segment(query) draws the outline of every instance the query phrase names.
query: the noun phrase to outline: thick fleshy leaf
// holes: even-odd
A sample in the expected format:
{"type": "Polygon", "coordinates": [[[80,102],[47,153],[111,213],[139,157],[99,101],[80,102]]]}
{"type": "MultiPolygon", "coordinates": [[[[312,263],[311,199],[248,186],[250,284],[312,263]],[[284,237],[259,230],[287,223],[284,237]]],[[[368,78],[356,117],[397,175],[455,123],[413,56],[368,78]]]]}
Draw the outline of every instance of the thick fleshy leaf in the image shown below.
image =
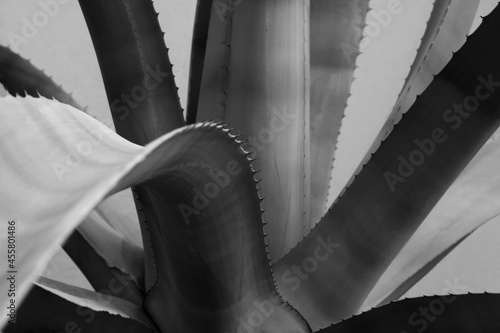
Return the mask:
{"type": "Polygon", "coordinates": [[[317,333],[355,333],[362,332],[385,333],[389,332],[412,333],[419,333],[423,332],[434,333],[491,333],[500,331],[500,319],[498,315],[500,308],[500,294],[483,294],[449,295],[422,297],[399,301],[374,309],[341,322],[317,333]]]}
{"type": "Polygon", "coordinates": [[[405,0],[397,2],[390,0],[370,0],[370,9],[366,18],[366,26],[363,31],[363,38],[360,44],[360,53],[356,60],[356,67],[348,101],[337,142],[334,164],[331,176],[328,203],[328,208],[343,190],[370,147],[376,135],[387,118],[395,102],[409,72],[426,29],[428,19],[433,11],[435,0],[421,0],[417,1],[405,0]]]}
{"type": "MultiPolygon", "coordinates": [[[[50,99],[55,98],[63,103],[71,105],[76,108],[82,109],[71,96],[64,91],[61,87],[55,84],[53,80],[29,62],[5,47],[0,46],[0,81],[8,90],[10,94],[24,96],[27,94],[34,97],[43,96],[50,99]]],[[[131,216],[121,216],[119,224],[115,222],[113,226],[122,229],[131,229],[131,223],[135,223],[137,227],[137,234],[140,245],[140,232],[133,202],[131,200],[132,205],[131,216]]],[[[106,215],[114,216],[119,213],[119,208],[123,213],[123,207],[118,206],[124,201],[117,202],[115,198],[112,207],[110,207],[110,202],[103,203],[98,209],[104,219],[106,215]]],[[[71,263],[67,261],[62,257],[58,257],[58,264],[69,270],[73,268],[71,263]]],[[[143,280],[143,272],[133,271],[136,282],[138,278],[143,280]]],[[[139,268],[144,266],[140,262],[136,262],[139,268]]],[[[134,269],[132,265],[128,265],[128,269],[134,269]]],[[[83,260],[87,264],[92,265],[91,262],[83,260]]],[[[68,240],[79,237],[78,234],[68,240]]],[[[120,193],[121,200],[125,196],[120,193]]],[[[81,254],[81,250],[73,253],[81,254]]],[[[130,248],[124,245],[123,249],[130,248]]],[[[142,253],[140,253],[140,258],[142,261],[142,253]]],[[[127,230],[129,235],[131,230],[127,230]]],[[[115,267],[114,264],[109,267],[115,267]]],[[[131,254],[130,250],[127,255],[131,254]]],[[[118,258],[115,254],[114,258],[118,258]]],[[[137,258],[136,254],[133,258],[137,258]]],[[[115,237],[118,234],[114,233],[115,237]]]]}
{"type": "Polygon", "coordinates": [[[410,28],[423,9],[430,5],[422,1],[415,2],[405,1],[393,6],[389,5],[391,1],[381,0],[372,3],[375,7],[368,17],[369,26],[366,30],[367,35],[361,44],[363,53],[358,64],[359,68],[356,73],[357,81],[353,82],[352,96],[350,100],[339,144],[339,150],[330,184],[329,201],[330,205],[347,184],[348,186],[357,172],[387,136],[398,121],[414,102],[417,95],[422,93],[432,80],[434,75],[438,73],[452,57],[452,52],[457,51],[464,43],[474,18],[479,1],[461,1],[439,0],[434,2],[431,13],[427,22],[420,22],[425,28],[420,42],[414,39],[420,36],[420,28],[410,28]],[[384,84],[378,83],[382,76],[384,84]],[[389,55],[386,50],[392,50],[389,55]]]}
{"type": "Polygon", "coordinates": [[[313,0],[311,4],[310,40],[311,109],[310,114],[311,120],[310,124],[311,190],[310,202],[311,208],[311,223],[316,224],[323,216],[327,208],[329,182],[333,166],[333,160],[338,137],[352,82],[363,29],[368,8],[368,0],[355,1],[349,0],[336,1],[326,0],[313,0]]]}
{"type": "Polygon", "coordinates": [[[458,50],[465,42],[479,4],[479,0],[463,1],[437,0],[434,5],[434,8],[427,24],[427,27],[416,56],[412,66],[390,115],[373,141],[372,147],[368,151],[364,160],[369,157],[389,134],[405,112],[409,109],[416,99],[432,81],[435,74],[440,72],[445,65],[450,61],[454,52],[458,50]]]}
{"type": "Polygon", "coordinates": [[[295,248],[274,266],[280,289],[287,300],[303,314],[313,328],[322,327],[356,313],[375,284],[404,245],[481,147],[495,131],[500,123],[500,66],[497,60],[500,55],[500,46],[496,37],[500,30],[500,9],[498,6],[484,21],[463,47],[452,59],[410,109],[362,170],[349,188],[330,209],[320,224],[295,248]]]}
{"type": "MultiPolygon", "coordinates": [[[[141,152],[141,148],[118,137],[113,131],[77,110],[57,102],[43,99],[5,97],[1,99],[0,113],[2,132],[0,160],[2,167],[1,181],[7,191],[1,191],[0,214],[4,221],[10,221],[16,232],[9,236],[16,238],[18,245],[16,252],[16,260],[8,270],[23,272],[18,275],[16,299],[20,303],[26,293],[30,281],[41,272],[58,247],[69,234],[86,216],[116,185],[117,179],[109,176],[118,173],[124,173],[123,163],[132,159],[141,152]],[[89,173],[84,177],[79,174],[87,168],[96,168],[97,172],[89,173]],[[111,150],[115,151],[113,155],[105,155],[111,150]],[[28,204],[31,209],[24,209],[28,204]]],[[[7,228],[2,233],[2,246],[7,240],[7,228]]],[[[6,269],[3,271],[1,285],[4,289],[6,269]]],[[[2,306],[9,300],[2,296],[2,306]]]]}
{"type": "Polygon", "coordinates": [[[150,263],[154,271],[154,276],[146,276],[148,284],[154,284],[145,297],[145,307],[162,331],[197,332],[234,332],[257,329],[262,332],[309,332],[307,325],[294,310],[282,302],[281,297],[276,293],[265,246],[259,196],[256,191],[256,183],[253,171],[242,166],[248,162],[244,153],[230,160],[231,154],[212,144],[208,144],[211,148],[203,151],[201,146],[192,152],[191,163],[180,163],[165,176],[147,182],[134,188],[140,207],[141,224],[145,238],[147,258],[153,259],[150,263]]]}
{"type": "Polygon", "coordinates": [[[270,0],[238,1],[217,1],[212,11],[200,99],[198,107],[198,120],[220,119],[242,132],[244,139],[248,138],[247,149],[254,151],[256,160],[254,167],[258,170],[264,170],[260,187],[263,198],[264,220],[268,222],[266,232],[269,236],[270,255],[273,261],[293,247],[310,229],[309,214],[309,97],[309,1],[270,0]]]}
{"type": "Polygon", "coordinates": [[[184,125],[182,113],[168,53],[152,2],[137,0],[80,0],[79,2],[85,17],[92,39],[100,66],[113,119],[117,133],[136,144],[144,145],[160,136],[184,125]]]}
{"type": "MultiPolygon", "coordinates": [[[[215,124],[200,124],[175,131],[143,148],[126,141],[90,117],[66,105],[44,99],[6,97],[0,100],[1,169],[0,182],[10,190],[1,192],[0,217],[16,226],[15,236],[18,246],[13,269],[18,270],[16,303],[22,301],[34,276],[41,272],[55,250],[78,224],[108,195],[135,184],[141,205],[141,223],[145,221],[146,285],[149,291],[144,302],[154,321],[160,328],[175,327],[186,333],[208,321],[212,326],[203,327],[204,331],[223,329],[231,330],[260,322],[263,329],[277,330],[281,327],[286,332],[307,332],[307,324],[276,294],[265,249],[260,204],[248,158],[234,138],[215,124]],[[269,314],[266,318],[253,315],[256,307],[269,314]],[[177,300],[175,307],[167,306],[171,300],[177,300]],[[201,321],[192,321],[194,312],[201,321]],[[167,251],[171,245],[176,251],[167,251]]],[[[2,271],[0,288],[7,289],[6,270],[2,271]]],[[[6,244],[8,235],[2,232],[2,244],[6,244]]],[[[10,301],[2,295],[1,307],[10,301]]]]}
{"type": "Polygon", "coordinates": [[[72,96],[67,93],[48,76],[29,62],[6,47],[0,45],[0,82],[11,95],[17,95],[24,96],[27,94],[34,97],[43,96],[47,98],[54,98],[63,103],[71,105],[76,108],[82,109],[73,98],[72,96]]]}
{"type": "Polygon", "coordinates": [[[212,10],[213,0],[197,0],[195,18],[192,41],[190,66],[189,73],[189,81],[186,114],[186,123],[191,124],[196,122],[197,112],[200,94],[203,73],[205,56],[209,29],[212,10]]]}
{"type": "Polygon", "coordinates": [[[382,276],[375,286],[363,305],[363,309],[368,309],[387,300],[394,300],[399,293],[392,295],[394,291],[405,285],[405,289],[419,280],[411,278],[434,260],[450,246],[477,228],[500,214],[500,209],[496,203],[500,198],[500,179],[497,174],[500,157],[500,132],[498,131],[482,148],[453,185],[448,190],[443,197],[401,251],[382,276]]]}
{"type": "Polygon", "coordinates": [[[155,326],[141,308],[107,294],[98,293],[64,284],[50,279],[41,278],[30,291],[22,305],[17,309],[15,319],[7,323],[4,332],[73,332],[77,331],[90,332],[158,332],[155,326]]]}

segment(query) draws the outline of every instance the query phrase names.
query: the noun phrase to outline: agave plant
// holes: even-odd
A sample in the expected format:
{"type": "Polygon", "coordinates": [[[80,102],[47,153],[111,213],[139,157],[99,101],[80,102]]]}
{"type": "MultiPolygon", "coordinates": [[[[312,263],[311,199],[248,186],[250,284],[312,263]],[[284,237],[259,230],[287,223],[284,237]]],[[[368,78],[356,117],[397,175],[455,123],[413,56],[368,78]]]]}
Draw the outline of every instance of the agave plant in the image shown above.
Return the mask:
{"type": "MultiPolygon", "coordinates": [[[[449,294],[398,300],[442,259],[475,230],[500,213],[495,201],[500,193],[495,162],[500,154],[495,133],[500,123],[500,7],[487,16],[473,35],[467,36],[479,2],[437,0],[427,8],[427,21],[416,46],[410,45],[413,60],[383,124],[345,190],[327,207],[337,188],[330,188],[332,169],[343,118],[348,104],[357,65],[376,41],[367,31],[368,0],[197,0],[186,112],[182,110],[168,53],[153,4],[148,0],[79,0],[95,48],[116,133],[92,117],[51,78],[7,47],[0,47],[0,80],[10,96],[0,98],[0,166],[0,215],[3,221],[1,250],[7,265],[0,274],[4,332],[339,332],[499,332],[499,294],[449,294]],[[61,246],[85,277],[88,287],[49,276],[46,265],[68,265],[51,259],[61,246]]],[[[399,1],[387,1],[386,8],[372,15],[386,23],[403,10],[399,1]]],[[[63,1],[44,1],[45,18],[63,1]]],[[[384,77],[374,76],[376,85],[384,85],[384,77]]],[[[15,42],[22,42],[22,36],[10,35],[15,42]]]]}

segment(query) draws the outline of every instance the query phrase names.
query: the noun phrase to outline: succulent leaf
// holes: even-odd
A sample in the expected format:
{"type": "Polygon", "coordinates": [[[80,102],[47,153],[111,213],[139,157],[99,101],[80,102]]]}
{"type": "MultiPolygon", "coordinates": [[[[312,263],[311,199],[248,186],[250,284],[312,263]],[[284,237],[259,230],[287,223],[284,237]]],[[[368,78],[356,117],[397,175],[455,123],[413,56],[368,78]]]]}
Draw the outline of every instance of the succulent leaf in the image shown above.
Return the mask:
{"type": "Polygon", "coordinates": [[[417,100],[361,171],[348,189],[330,209],[323,219],[302,242],[274,266],[279,286],[285,297],[306,318],[313,328],[320,328],[356,313],[372,288],[404,245],[481,147],[495,131],[500,123],[500,67],[497,60],[500,55],[500,47],[495,37],[500,31],[500,6],[483,21],[481,25],[417,100]],[[303,275],[309,277],[291,284],[290,270],[297,265],[306,265],[311,272],[303,275]],[[319,240],[338,246],[328,257],[321,251],[319,240]],[[462,117],[456,109],[474,110],[462,117]],[[313,256],[317,251],[325,262],[318,262],[313,256]],[[308,264],[314,258],[316,265],[308,264]]]}
{"type": "MultiPolygon", "coordinates": [[[[0,181],[13,191],[1,192],[0,209],[3,218],[18,221],[17,237],[20,245],[17,259],[22,265],[22,274],[18,276],[18,302],[22,301],[35,275],[40,273],[55,250],[78,224],[105,198],[111,194],[133,185],[139,197],[146,259],[146,289],[145,308],[162,331],[172,327],[187,332],[200,329],[199,325],[209,323],[213,326],[202,326],[205,331],[222,329],[233,330],[251,319],[256,306],[262,306],[270,311],[261,328],[286,332],[309,332],[307,324],[294,310],[284,303],[276,292],[267,256],[262,225],[260,203],[253,171],[250,167],[247,154],[229,131],[214,123],[199,124],[174,131],[145,147],[135,145],[121,138],[109,129],[103,133],[102,125],[92,118],[64,104],[44,99],[6,97],[0,100],[2,146],[0,161],[3,170],[0,181]],[[23,129],[11,125],[23,120],[23,129]],[[199,315],[199,321],[190,320],[193,314],[199,315]],[[20,209],[27,203],[31,204],[29,210],[20,209]],[[54,162],[59,162],[59,169],[53,169],[54,162]]],[[[6,273],[2,273],[0,287],[6,288],[6,273]]]]}
{"type": "Polygon", "coordinates": [[[86,20],[98,58],[115,127],[118,134],[137,144],[144,145],[165,134],[184,125],[184,121],[170,62],[155,10],[151,1],[129,0],[81,0],[79,2],[86,20]]]}
{"type": "MultiPolygon", "coordinates": [[[[482,225],[495,218],[500,214],[500,210],[496,204],[500,197],[500,180],[497,175],[498,165],[500,161],[499,130],[493,137],[487,142],[441,199],[407,243],[379,280],[364,303],[363,308],[367,309],[377,305],[385,299],[395,299],[390,295],[409,279],[420,271],[429,263],[434,261],[453,244],[482,225]]],[[[411,283],[415,283],[417,279],[413,279],[411,283]]]]}
{"type": "Polygon", "coordinates": [[[396,102],[386,121],[375,139],[364,160],[374,152],[383,140],[387,137],[406,111],[409,109],[416,99],[432,81],[435,74],[440,72],[452,57],[453,53],[461,47],[465,42],[479,4],[479,0],[469,1],[461,1],[439,0],[436,1],[414,61],[396,102]]]}
{"type": "Polygon", "coordinates": [[[324,180],[330,178],[333,166],[333,160],[342,120],[349,96],[352,82],[363,29],[368,8],[368,1],[364,0],[355,1],[349,0],[342,1],[316,0],[311,2],[310,43],[310,71],[311,97],[310,124],[311,194],[310,198],[312,226],[320,220],[327,208],[328,191],[330,182],[324,180]]]}
{"type": "Polygon", "coordinates": [[[248,139],[245,148],[254,152],[254,169],[266,171],[258,175],[262,180],[259,186],[261,195],[265,198],[263,202],[266,231],[269,237],[270,254],[273,261],[289,250],[310,230],[309,203],[310,183],[309,158],[309,1],[269,0],[250,1],[218,1],[226,6],[222,12],[214,5],[212,12],[197,120],[220,119],[242,133],[242,139],[248,139]]]}
{"type": "Polygon", "coordinates": [[[109,197],[96,208],[96,212],[110,225],[123,236],[129,240],[136,246],[142,248],[142,238],[139,223],[132,193],[130,189],[126,189],[109,197]]]}

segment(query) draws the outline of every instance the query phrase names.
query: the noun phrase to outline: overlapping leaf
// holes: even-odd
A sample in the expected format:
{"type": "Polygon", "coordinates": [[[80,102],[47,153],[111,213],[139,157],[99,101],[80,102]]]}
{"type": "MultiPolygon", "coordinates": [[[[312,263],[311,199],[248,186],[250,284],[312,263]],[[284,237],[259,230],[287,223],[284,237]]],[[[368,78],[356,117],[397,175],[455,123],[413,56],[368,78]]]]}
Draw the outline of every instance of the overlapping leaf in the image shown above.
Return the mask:
{"type": "Polygon", "coordinates": [[[495,37],[500,30],[498,6],[483,22],[482,26],[473,34],[410,109],[392,133],[380,147],[343,196],[334,204],[320,224],[295,248],[275,266],[279,286],[285,296],[309,321],[315,327],[322,327],[356,313],[369,292],[397,254],[481,147],[496,130],[500,122],[500,98],[499,89],[500,67],[496,59],[500,56],[500,47],[495,37]],[[321,242],[328,242],[331,253],[327,256],[321,249],[321,242]],[[305,270],[302,279],[293,267],[305,270]]]}
{"type": "MultiPolygon", "coordinates": [[[[0,100],[2,143],[0,158],[3,172],[0,181],[12,190],[1,194],[1,219],[16,221],[16,235],[18,243],[16,262],[19,266],[17,302],[21,302],[26,295],[31,281],[40,273],[57,247],[97,204],[110,194],[134,184],[142,184],[139,199],[143,204],[141,217],[147,242],[145,246],[146,260],[155,265],[147,272],[154,272],[153,276],[145,276],[149,293],[144,301],[146,309],[160,329],[178,328],[185,332],[196,330],[204,323],[204,331],[233,330],[243,323],[239,320],[251,320],[255,305],[271,311],[261,324],[264,329],[303,332],[308,331],[306,323],[276,295],[263,240],[260,204],[248,158],[233,138],[217,124],[201,124],[175,131],[143,148],[125,141],[90,117],[68,106],[44,99],[17,99],[8,97],[0,100]],[[194,313],[201,321],[189,320],[194,313]],[[156,200],[161,200],[161,205],[151,206],[156,200]],[[15,126],[22,121],[24,128],[15,126]],[[209,200],[206,205],[198,200],[209,200]],[[21,208],[29,204],[30,210],[21,208]],[[172,245],[176,251],[168,251],[172,245]]],[[[2,273],[1,289],[7,287],[6,273],[2,273]]],[[[2,298],[3,307],[8,299],[2,298]]]]}
{"type": "Polygon", "coordinates": [[[96,52],[104,82],[109,103],[117,133],[135,143],[144,145],[160,136],[184,125],[182,113],[168,53],[152,2],[132,0],[94,1],[81,0],[79,2],[86,20],[96,52]]]}
{"type": "Polygon", "coordinates": [[[197,120],[221,119],[243,133],[243,138],[248,138],[247,149],[254,151],[257,161],[253,164],[257,170],[266,170],[261,175],[261,193],[265,199],[263,206],[265,210],[264,220],[270,223],[265,228],[269,238],[271,259],[275,260],[295,245],[309,231],[309,195],[310,191],[309,150],[309,1],[267,0],[251,1],[221,1],[227,7],[213,7],[206,53],[197,120]]]}
{"type": "Polygon", "coordinates": [[[500,161],[500,150],[497,133],[486,143],[456,181],[448,190],[443,197],[401,251],[382,276],[363,305],[364,309],[370,308],[382,302],[393,300],[419,280],[413,277],[424,267],[461,238],[498,215],[500,210],[497,204],[500,197],[500,180],[497,176],[497,172],[500,161]],[[404,284],[404,290],[399,290],[404,284]],[[395,295],[392,291],[398,291],[395,295]]]}

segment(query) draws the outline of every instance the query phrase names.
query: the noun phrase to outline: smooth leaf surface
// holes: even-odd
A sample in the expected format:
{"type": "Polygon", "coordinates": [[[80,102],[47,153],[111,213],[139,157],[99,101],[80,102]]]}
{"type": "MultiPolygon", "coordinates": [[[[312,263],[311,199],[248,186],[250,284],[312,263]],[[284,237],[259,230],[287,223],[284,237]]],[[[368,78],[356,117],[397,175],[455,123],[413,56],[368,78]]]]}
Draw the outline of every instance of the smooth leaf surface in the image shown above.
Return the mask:
{"type": "Polygon", "coordinates": [[[427,28],[427,22],[434,8],[435,0],[420,0],[416,2],[411,0],[405,0],[397,2],[390,0],[371,0],[362,39],[360,45],[360,52],[356,61],[356,68],[346,109],[338,139],[333,170],[331,176],[329,195],[327,206],[328,208],[344,189],[353,175],[391,111],[396,101],[414,60],[422,38],[427,28]]]}
{"type": "MultiPolygon", "coordinates": [[[[155,276],[147,276],[147,286],[154,284],[145,297],[145,307],[163,331],[202,332],[235,332],[254,327],[260,331],[285,332],[308,332],[307,325],[293,309],[283,302],[275,290],[264,240],[262,213],[253,170],[245,167],[249,159],[235,143],[229,151],[209,138],[205,138],[206,144],[191,149],[190,163],[180,163],[165,174],[134,188],[140,207],[140,214],[146,246],[155,276]]],[[[235,141],[228,136],[226,141],[235,141]]]]}
{"type": "Polygon", "coordinates": [[[213,6],[197,120],[221,119],[242,133],[244,139],[249,139],[244,148],[253,151],[257,161],[253,164],[256,170],[265,170],[261,176],[260,193],[265,199],[263,205],[271,259],[274,261],[289,250],[310,230],[309,203],[310,184],[309,155],[309,1],[269,0],[251,1],[221,1],[226,7],[213,6]]]}
{"type": "Polygon", "coordinates": [[[497,7],[483,22],[482,26],[470,37],[464,46],[438,75],[372,157],[345,193],[330,209],[320,224],[295,248],[274,267],[279,287],[286,299],[301,312],[313,327],[322,327],[356,313],[375,284],[398,253],[451,185],[497,128],[500,122],[500,67],[496,59],[500,56],[500,47],[495,36],[500,32],[500,8],[497,7]],[[303,279],[292,275],[293,266],[304,267],[303,279]],[[321,240],[330,244],[328,257],[321,249],[321,240]],[[466,113],[463,118],[459,112],[461,107],[466,113]]]}
{"type": "Polygon", "coordinates": [[[369,9],[367,0],[351,1],[316,0],[311,2],[310,43],[310,91],[311,106],[310,115],[310,124],[311,194],[310,198],[312,226],[320,220],[327,208],[328,193],[330,182],[325,180],[330,179],[333,166],[334,155],[344,113],[350,93],[351,84],[354,78],[355,65],[367,13],[369,9]]]}
{"type": "Polygon", "coordinates": [[[128,0],[99,1],[81,0],[80,4],[95,48],[116,130],[118,134],[135,143],[144,145],[165,134],[184,125],[184,121],[170,62],[157,17],[152,1],[128,0]]]}
{"type": "Polygon", "coordinates": [[[386,121],[375,138],[363,161],[365,163],[376,150],[380,144],[390,133],[405,112],[409,109],[416,99],[432,81],[435,75],[441,71],[450,60],[452,56],[465,42],[479,4],[479,0],[467,1],[438,0],[436,1],[414,61],[396,102],[386,121]]]}
{"type": "MultiPolygon", "coordinates": [[[[390,295],[415,274],[432,261],[450,246],[469,233],[500,214],[500,210],[496,204],[500,197],[500,178],[496,175],[500,161],[499,131],[487,142],[439,202],[381,277],[363,305],[363,309],[367,309],[377,305],[387,299],[394,300],[390,295]]],[[[413,279],[411,283],[414,284],[419,279],[413,279]]]]}
{"type": "MultiPolygon", "coordinates": [[[[123,164],[132,160],[142,149],[120,138],[112,131],[92,118],[69,106],[45,99],[21,98],[6,97],[1,99],[1,116],[2,145],[0,157],[2,168],[1,183],[10,191],[1,191],[0,210],[2,219],[6,221],[15,221],[16,229],[15,236],[19,246],[17,250],[15,268],[22,272],[17,278],[17,301],[21,302],[33,277],[42,272],[46,264],[57,248],[69,234],[105,196],[114,189],[118,180],[113,174],[126,173],[126,168],[123,164]],[[94,168],[98,171],[93,173],[87,171],[94,168]],[[112,156],[106,153],[113,151],[112,156]],[[28,205],[31,209],[23,209],[28,205]]],[[[6,287],[6,270],[3,271],[1,284],[2,288],[6,287]]],[[[6,228],[2,233],[2,247],[7,243],[6,228]]],[[[1,300],[2,307],[7,300],[4,295],[1,300]]]]}

